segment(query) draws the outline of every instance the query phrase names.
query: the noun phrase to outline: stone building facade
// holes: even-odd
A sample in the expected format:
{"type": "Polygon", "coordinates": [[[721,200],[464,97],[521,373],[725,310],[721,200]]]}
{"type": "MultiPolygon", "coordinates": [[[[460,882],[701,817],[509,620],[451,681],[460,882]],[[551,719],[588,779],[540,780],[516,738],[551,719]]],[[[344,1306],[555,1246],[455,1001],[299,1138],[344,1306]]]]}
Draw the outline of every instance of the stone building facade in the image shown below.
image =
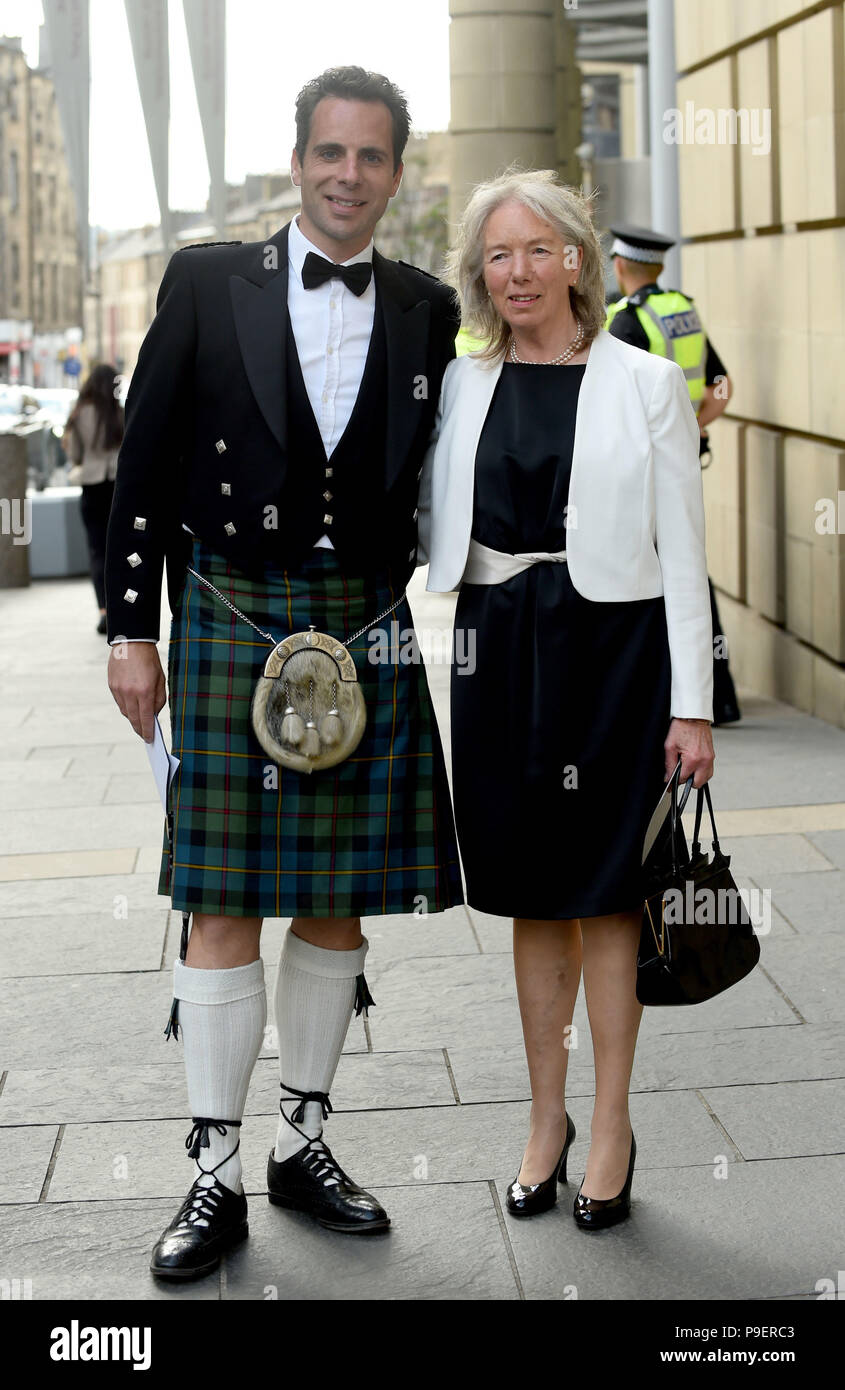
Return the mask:
{"type": "Polygon", "coordinates": [[[845,727],[845,393],[842,384],[845,349],[845,21],[841,0],[822,4],[796,0],[709,0],[706,6],[675,0],[679,111],[688,137],[691,119],[705,136],[709,111],[713,113],[716,139],[679,145],[684,288],[699,301],[705,323],[731,375],[735,391],[726,414],[711,430],[715,462],[704,474],[709,564],[729,638],[732,669],[742,683],[845,727]],[[736,137],[724,116],[730,110],[739,112],[736,137]]]}
{"type": "Polygon", "coordinates": [[[82,320],[82,272],[75,203],[65,152],[54,86],[48,68],[29,68],[18,38],[0,39],[0,322],[0,379],[5,380],[16,374],[20,380],[34,384],[61,384],[62,366],[69,342],[76,340],[82,320]]]}

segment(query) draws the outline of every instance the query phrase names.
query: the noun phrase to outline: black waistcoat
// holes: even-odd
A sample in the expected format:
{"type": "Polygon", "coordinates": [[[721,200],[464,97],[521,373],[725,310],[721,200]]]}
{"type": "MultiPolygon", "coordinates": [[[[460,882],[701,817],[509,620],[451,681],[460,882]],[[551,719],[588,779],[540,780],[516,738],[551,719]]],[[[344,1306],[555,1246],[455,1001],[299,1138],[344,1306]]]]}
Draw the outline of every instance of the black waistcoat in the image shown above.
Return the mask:
{"type": "Polygon", "coordinates": [[[382,568],[393,560],[389,538],[384,532],[387,504],[384,488],[387,395],[385,390],[387,365],[385,333],[381,310],[377,302],[370,343],[358,395],[345,431],[328,459],[305,386],[289,314],[286,318],[287,428],[287,470],[280,503],[280,548],[288,563],[295,557],[304,557],[322,534],[328,535],[345,567],[363,570],[382,568]]]}

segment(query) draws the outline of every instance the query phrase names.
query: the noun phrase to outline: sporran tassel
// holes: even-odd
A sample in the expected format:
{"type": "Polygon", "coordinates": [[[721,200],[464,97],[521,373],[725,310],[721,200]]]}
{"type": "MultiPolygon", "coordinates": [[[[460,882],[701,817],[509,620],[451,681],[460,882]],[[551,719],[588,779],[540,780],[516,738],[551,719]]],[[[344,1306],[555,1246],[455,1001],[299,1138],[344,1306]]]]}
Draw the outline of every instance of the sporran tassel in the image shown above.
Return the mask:
{"type": "Polygon", "coordinates": [[[368,988],[364,973],[363,972],[356,977],[355,1015],[358,1016],[363,1012],[365,1018],[368,1018],[368,1011],[369,1007],[375,1007],[375,1002],[368,988]]]}
{"type": "Polygon", "coordinates": [[[320,751],[320,738],[313,715],[313,696],[314,690],[313,679],[309,683],[309,717],[305,725],[305,730],[300,749],[302,755],[308,758],[316,758],[320,751]]]}
{"type": "Polygon", "coordinates": [[[305,731],[305,724],[301,717],[296,711],[291,702],[288,682],[285,681],[285,690],[286,706],[280,732],[281,743],[297,748],[302,742],[305,731]]]}
{"type": "Polygon", "coordinates": [[[306,723],[302,742],[299,750],[306,758],[316,758],[320,752],[320,736],[316,724],[310,720],[306,723]]]}
{"type": "Polygon", "coordinates": [[[332,707],[322,719],[320,725],[320,737],[325,747],[334,747],[339,743],[342,733],[342,724],[339,711],[336,705],[337,695],[337,685],[334,681],[332,693],[332,707]]]}
{"type": "MultiPolygon", "coordinates": [[[[164,1032],[165,1040],[169,1040],[172,1035],[177,1042],[179,1038],[179,1021],[178,1014],[179,1000],[175,996],[172,1001],[171,1009],[166,1028],[164,1032]]],[[[180,962],[185,963],[186,959],[189,935],[190,911],[183,910],[180,943],[180,962]]]]}
{"type": "Polygon", "coordinates": [[[170,1040],[171,1034],[178,1042],[179,1034],[179,1028],[178,1013],[179,999],[174,997],[172,1001],[171,1009],[167,1025],[164,1034],[166,1040],[170,1040]]]}

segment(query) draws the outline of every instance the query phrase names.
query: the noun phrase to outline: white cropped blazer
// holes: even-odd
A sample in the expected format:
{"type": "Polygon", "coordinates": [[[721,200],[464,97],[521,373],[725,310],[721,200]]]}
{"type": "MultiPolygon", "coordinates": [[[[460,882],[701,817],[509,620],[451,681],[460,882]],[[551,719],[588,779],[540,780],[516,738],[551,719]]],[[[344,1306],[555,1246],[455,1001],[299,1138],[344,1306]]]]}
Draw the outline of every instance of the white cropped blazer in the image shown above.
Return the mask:
{"type": "MultiPolygon", "coordinates": [[[[602,330],[592,342],[579,394],[567,510],[566,557],[575,590],[596,602],[634,601],[664,595],[671,663],[671,717],[712,719],[713,641],[705,552],[704,510],[699,455],[699,430],[680,366],[625,343],[602,330]]],[[[418,564],[429,563],[427,590],[446,593],[459,586],[466,565],[472,526],[476,450],[502,366],[464,355],[451,362],[444,375],[434,429],[420,478],[418,564]]]]}

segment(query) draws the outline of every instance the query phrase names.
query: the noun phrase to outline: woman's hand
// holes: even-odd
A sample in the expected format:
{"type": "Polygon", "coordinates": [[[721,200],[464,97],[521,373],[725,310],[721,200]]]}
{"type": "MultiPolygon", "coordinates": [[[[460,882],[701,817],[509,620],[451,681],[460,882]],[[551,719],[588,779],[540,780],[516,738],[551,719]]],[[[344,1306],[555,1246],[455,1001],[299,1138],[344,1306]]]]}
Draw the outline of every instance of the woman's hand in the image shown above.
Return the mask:
{"type": "Polygon", "coordinates": [[[680,784],[684,783],[692,774],[694,788],[699,788],[712,777],[714,769],[714,751],[710,724],[707,720],[673,718],[664,744],[666,776],[664,780],[668,781],[677,766],[678,758],[681,757],[680,784]]]}

